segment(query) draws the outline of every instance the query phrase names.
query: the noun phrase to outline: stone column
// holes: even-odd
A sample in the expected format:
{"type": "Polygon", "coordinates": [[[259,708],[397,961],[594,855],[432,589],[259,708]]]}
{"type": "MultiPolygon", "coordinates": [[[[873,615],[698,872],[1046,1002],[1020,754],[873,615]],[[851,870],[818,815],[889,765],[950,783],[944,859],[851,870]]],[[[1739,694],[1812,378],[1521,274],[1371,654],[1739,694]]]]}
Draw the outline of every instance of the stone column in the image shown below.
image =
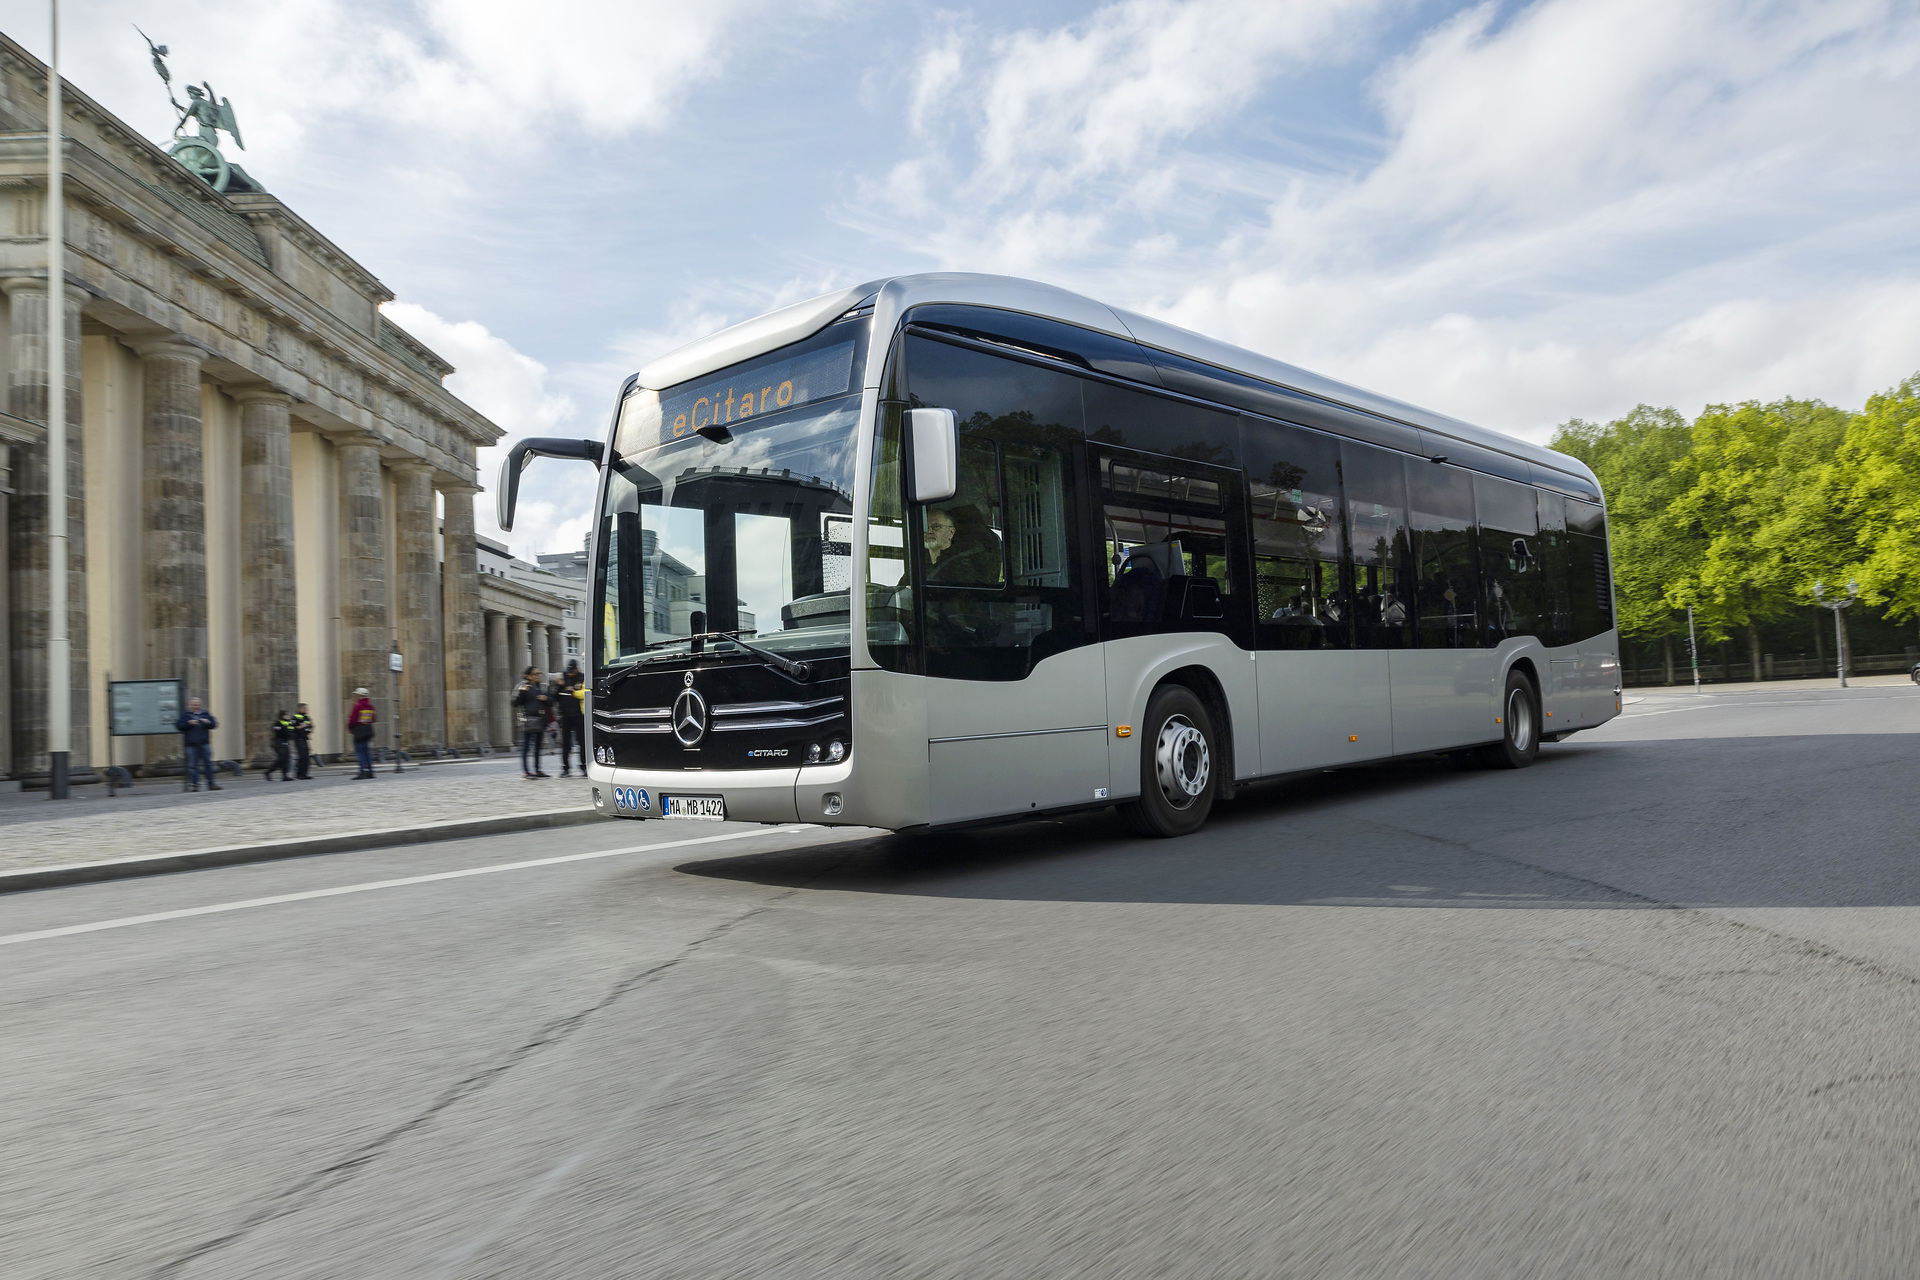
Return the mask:
{"type": "Polygon", "coordinates": [[[529,648],[529,621],[522,617],[509,616],[507,623],[510,677],[508,687],[510,691],[522,679],[525,668],[530,665],[529,648]]]}
{"type": "Polygon", "coordinates": [[[451,484],[444,487],[445,509],[442,526],[441,595],[445,675],[446,743],[465,749],[491,739],[488,708],[489,662],[480,605],[473,500],[479,489],[469,485],[451,484]]]}
{"type": "Polygon", "coordinates": [[[241,598],[247,756],[260,767],[273,761],[270,723],[277,710],[292,713],[300,700],[297,602],[296,598],[289,395],[269,388],[244,388],[229,393],[241,405],[241,598]]]}
{"type": "MultiPolygon", "coordinates": [[[[172,337],[135,342],[143,366],[142,527],[146,670],[148,678],[182,680],[185,697],[208,697],[208,604],[201,404],[201,349],[172,337]]],[[[163,739],[148,746],[148,766],[178,766],[180,749],[178,739],[163,739]]],[[[236,709],[226,708],[216,714],[233,714],[236,709]]]]}
{"type": "MultiPolygon", "coordinates": [[[[11,668],[11,776],[37,788],[46,786],[49,775],[47,646],[51,628],[49,562],[48,449],[44,439],[34,444],[14,446],[9,512],[7,641],[11,668]]],[[[67,462],[68,607],[71,727],[69,777],[71,783],[99,781],[90,764],[90,684],[86,572],[85,483],[80,324],[87,293],[69,285],[65,294],[67,462]]],[[[46,280],[22,277],[0,282],[12,301],[6,409],[15,416],[44,425],[49,415],[48,293],[46,280]]]]}
{"type": "Polygon", "coordinates": [[[354,688],[367,687],[381,713],[382,733],[388,732],[395,709],[388,704],[391,679],[388,656],[391,642],[388,622],[381,465],[377,443],[369,436],[356,434],[334,438],[340,497],[340,660],[343,698],[351,698],[354,688]]]}
{"type": "Polygon", "coordinates": [[[556,676],[565,670],[566,654],[564,630],[563,626],[551,625],[546,628],[547,638],[547,670],[550,675],[556,676]]]}
{"type": "Polygon", "coordinates": [[[404,661],[400,687],[402,743],[408,750],[424,750],[447,742],[441,607],[441,584],[436,545],[436,517],[432,467],[424,462],[410,461],[395,465],[395,523],[399,616],[394,620],[404,661]]]}
{"type": "Polygon", "coordinates": [[[488,670],[485,704],[488,711],[490,740],[497,747],[506,747],[513,740],[509,699],[512,686],[508,637],[508,621],[505,614],[488,610],[485,615],[488,670]]]}

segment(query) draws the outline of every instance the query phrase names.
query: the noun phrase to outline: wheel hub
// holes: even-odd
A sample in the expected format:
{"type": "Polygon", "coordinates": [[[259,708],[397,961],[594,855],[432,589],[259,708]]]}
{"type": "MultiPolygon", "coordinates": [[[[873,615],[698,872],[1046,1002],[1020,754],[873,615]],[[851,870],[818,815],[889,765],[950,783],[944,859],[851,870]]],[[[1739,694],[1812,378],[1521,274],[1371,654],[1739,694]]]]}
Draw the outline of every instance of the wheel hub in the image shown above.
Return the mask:
{"type": "Polygon", "coordinates": [[[1507,716],[1510,740],[1515,749],[1523,753],[1529,750],[1532,745],[1534,730],[1532,703],[1523,689],[1515,688],[1510,692],[1507,710],[1507,716]]]}
{"type": "Polygon", "coordinates": [[[1176,809],[1185,809],[1204,793],[1210,781],[1210,756],[1204,735],[1185,716],[1176,715],[1169,718],[1161,727],[1156,744],[1155,757],[1158,782],[1166,801],[1176,809]]]}

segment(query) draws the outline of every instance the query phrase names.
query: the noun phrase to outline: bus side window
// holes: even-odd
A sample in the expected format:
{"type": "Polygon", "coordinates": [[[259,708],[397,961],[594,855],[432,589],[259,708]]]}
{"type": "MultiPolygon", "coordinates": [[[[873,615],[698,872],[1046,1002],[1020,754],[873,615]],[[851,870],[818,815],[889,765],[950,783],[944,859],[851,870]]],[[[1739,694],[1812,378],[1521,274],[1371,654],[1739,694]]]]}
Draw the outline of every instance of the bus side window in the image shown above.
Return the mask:
{"type": "Polygon", "coordinates": [[[1571,598],[1568,592],[1565,499],[1557,493],[1538,491],[1537,504],[1542,566],[1541,639],[1547,647],[1561,647],[1574,642],[1571,598]]]}
{"type": "Polygon", "coordinates": [[[1244,415],[1242,449],[1248,474],[1257,644],[1263,648],[1302,649],[1351,647],[1353,621],[1341,574],[1342,521],[1337,441],[1314,431],[1244,415]]]}
{"type": "Polygon", "coordinates": [[[1079,378],[1015,360],[924,338],[907,340],[910,403],[954,410],[960,421],[959,482],[954,498],[914,509],[909,538],[923,623],[926,675],[956,679],[1007,681],[1022,680],[1046,657],[1088,643],[1075,498],[1074,450],[1081,438],[1081,390],[1079,378]]]}
{"type": "Polygon", "coordinates": [[[1469,648],[1480,646],[1480,593],[1473,551],[1474,500],[1472,474],[1464,469],[1420,459],[1407,460],[1417,608],[1416,631],[1418,648],[1469,648]]]}
{"type": "Polygon", "coordinates": [[[1568,531],[1568,586],[1572,605],[1573,641],[1584,641],[1605,633],[1614,626],[1612,597],[1604,512],[1599,505],[1569,498],[1565,502],[1568,531]]]}
{"type": "Polygon", "coordinates": [[[1105,598],[1103,604],[1106,638],[1189,630],[1218,630],[1246,644],[1247,594],[1239,589],[1246,538],[1240,471],[1120,450],[1099,449],[1097,467],[1101,487],[1105,598]]]}
{"type": "Polygon", "coordinates": [[[1352,599],[1356,622],[1356,647],[1373,649],[1410,647],[1414,609],[1407,576],[1408,540],[1404,455],[1348,440],[1341,445],[1342,472],[1348,516],[1348,539],[1352,568],[1352,599]]]}
{"type": "Polygon", "coordinates": [[[867,640],[872,659],[885,670],[918,671],[915,637],[916,618],[909,578],[908,539],[902,459],[902,404],[888,401],[881,406],[874,457],[867,535],[868,549],[866,572],[867,616],[867,640]]]}
{"type": "Polygon", "coordinates": [[[1535,492],[1532,487],[1478,473],[1473,478],[1480,569],[1483,589],[1481,643],[1493,648],[1511,636],[1539,635],[1543,572],[1535,492]]]}

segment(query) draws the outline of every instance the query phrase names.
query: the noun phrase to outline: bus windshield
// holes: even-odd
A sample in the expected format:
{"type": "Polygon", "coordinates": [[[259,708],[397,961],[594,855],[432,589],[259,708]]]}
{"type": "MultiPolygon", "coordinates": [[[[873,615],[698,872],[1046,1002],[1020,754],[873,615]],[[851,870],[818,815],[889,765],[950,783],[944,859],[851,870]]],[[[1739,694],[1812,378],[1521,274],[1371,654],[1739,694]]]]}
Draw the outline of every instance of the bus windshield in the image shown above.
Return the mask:
{"type": "Polygon", "coordinates": [[[846,654],[849,641],[853,472],[860,397],[845,394],[784,410],[735,418],[716,439],[690,432],[632,457],[615,455],[599,528],[600,665],[622,666],[659,656],[686,656],[697,633],[735,632],[786,657],[846,654]]]}

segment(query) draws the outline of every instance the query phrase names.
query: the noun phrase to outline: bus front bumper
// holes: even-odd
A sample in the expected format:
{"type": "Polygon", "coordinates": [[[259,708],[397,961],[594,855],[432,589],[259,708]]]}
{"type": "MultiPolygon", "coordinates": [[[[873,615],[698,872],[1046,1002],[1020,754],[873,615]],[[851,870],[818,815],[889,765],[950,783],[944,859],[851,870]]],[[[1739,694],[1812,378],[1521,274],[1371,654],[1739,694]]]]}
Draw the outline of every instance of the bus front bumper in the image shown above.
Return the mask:
{"type": "Polygon", "coordinates": [[[620,769],[596,765],[588,767],[595,809],[605,816],[636,819],[666,818],[669,798],[698,799],[718,798],[723,804],[725,820],[757,823],[828,822],[844,821],[848,808],[846,790],[852,775],[851,760],[833,765],[759,770],[666,771],[620,769]]]}

